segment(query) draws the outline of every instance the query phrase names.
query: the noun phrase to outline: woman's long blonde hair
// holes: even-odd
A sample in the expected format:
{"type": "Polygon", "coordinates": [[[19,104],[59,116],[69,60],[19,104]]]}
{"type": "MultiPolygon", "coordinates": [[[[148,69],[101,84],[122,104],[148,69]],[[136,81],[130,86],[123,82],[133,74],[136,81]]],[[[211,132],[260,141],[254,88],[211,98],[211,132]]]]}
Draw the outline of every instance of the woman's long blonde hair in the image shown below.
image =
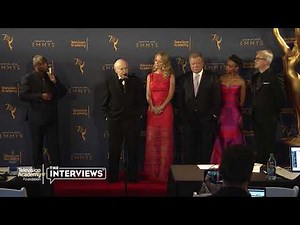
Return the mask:
{"type": "MultiPolygon", "coordinates": [[[[165,52],[161,51],[157,53],[156,53],[154,57],[154,61],[155,59],[159,54],[161,56],[162,62],[162,70],[164,77],[167,77],[173,74],[174,73],[170,61],[168,54],[165,52]]],[[[154,72],[158,70],[158,67],[157,69],[154,63],[152,70],[152,72],[154,72]]]]}

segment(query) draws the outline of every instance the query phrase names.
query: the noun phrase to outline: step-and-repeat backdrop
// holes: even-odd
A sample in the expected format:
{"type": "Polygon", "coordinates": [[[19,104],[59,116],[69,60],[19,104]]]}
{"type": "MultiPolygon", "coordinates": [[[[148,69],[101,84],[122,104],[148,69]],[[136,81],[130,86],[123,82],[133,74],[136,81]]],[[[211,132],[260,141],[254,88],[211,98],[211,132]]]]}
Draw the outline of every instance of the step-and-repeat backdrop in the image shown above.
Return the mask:
{"type": "MultiPolygon", "coordinates": [[[[68,89],[68,95],[59,101],[59,117],[61,158],[64,166],[107,166],[107,138],[106,125],[101,113],[99,103],[99,86],[105,74],[112,71],[114,61],[119,58],[125,58],[129,63],[129,70],[145,81],[147,75],[151,70],[154,55],[159,51],[165,51],[170,55],[176,78],[189,69],[188,56],[191,51],[200,51],[206,59],[206,68],[213,70],[220,75],[224,74],[226,60],[232,53],[240,56],[244,61],[244,65],[239,74],[247,81],[248,89],[246,93],[250,94],[249,81],[254,71],[254,61],[256,50],[271,49],[275,55],[273,66],[279,73],[282,69],[281,57],[283,53],[275,39],[271,28],[191,28],[187,29],[183,28],[92,28],[69,29],[63,28],[36,28],[32,29],[18,28],[0,28],[1,39],[0,44],[0,166],[6,166],[10,164],[25,165],[31,165],[31,142],[28,127],[25,121],[25,106],[19,99],[19,85],[21,77],[32,70],[32,57],[37,54],[43,55],[53,64],[55,73],[68,89]]],[[[291,104],[287,101],[286,106],[282,109],[280,125],[278,129],[278,141],[295,134],[295,121],[294,114],[291,104]]],[[[251,120],[251,102],[248,98],[243,109],[244,121],[244,132],[248,145],[253,145],[253,134],[251,120]]],[[[174,133],[176,144],[174,163],[180,163],[181,155],[181,136],[178,126],[177,110],[175,106],[175,129],[174,133]]],[[[295,39],[293,28],[279,29],[287,43],[292,43],[295,39]]],[[[143,162],[146,117],[141,118],[141,166],[143,162]]],[[[176,97],[172,101],[176,106],[176,97]]],[[[145,112],[147,106],[145,100],[145,112]]]]}

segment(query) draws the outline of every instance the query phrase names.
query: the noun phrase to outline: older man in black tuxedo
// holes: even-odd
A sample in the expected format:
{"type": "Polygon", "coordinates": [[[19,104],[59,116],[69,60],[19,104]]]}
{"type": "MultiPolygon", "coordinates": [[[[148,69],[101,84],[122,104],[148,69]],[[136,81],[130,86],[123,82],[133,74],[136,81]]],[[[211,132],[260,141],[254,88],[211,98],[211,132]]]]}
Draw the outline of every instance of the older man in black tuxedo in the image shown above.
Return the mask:
{"type": "Polygon", "coordinates": [[[124,142],[124,153],[128,171],[128,178],[129,182],[138,182],[139,156],[140,122],[143,109],[144,96],[143,87],[139,78],[128,73],[128,63],[123,59],[118,59],[114,64],[114,68],[115,74],[109,74],[102,84],[101,93],[102,91],[100,105],[101,103],[102,112],[107,122],[109,134],[109,149],[108,182],[117,182],[119,179],[119,163],[123,140],[124,142]]]}

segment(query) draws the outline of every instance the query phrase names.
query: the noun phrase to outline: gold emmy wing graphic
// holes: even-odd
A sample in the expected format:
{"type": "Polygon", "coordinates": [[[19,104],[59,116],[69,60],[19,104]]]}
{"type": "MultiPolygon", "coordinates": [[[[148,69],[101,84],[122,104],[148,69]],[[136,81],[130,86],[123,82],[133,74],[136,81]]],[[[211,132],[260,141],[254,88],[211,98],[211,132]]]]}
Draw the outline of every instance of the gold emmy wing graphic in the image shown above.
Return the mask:
{"type": "Polygon", "coordinates": [[[10,36],[7,34],[2,34],[3,36],[3,41],[6,41],[8,46],[11,51],[13,47],[12,46],[12,45],[14,38],[10,36]]]}
{"type": "Polygon", "coordinates": [[[16,107],[11,105],[12,104],[6,103],[5,106],[6,110],[10,112],[10,114],[14,120],[16,117],[15,115],[17,107],[16,109],[16,107]]]}
{"type": "Polygon", "coordinates": [[[77,132],[81,134],[81,137],[83,141],[86,141],[86,137],[85,137],[87,130],[87,129],[81,126],[77,126],[77,132]]]}
{"type": "Polygon", "coordinates": [[[211,34],[212,40],[213,41],[215,42],[218,49],[219,51],[221,48],[221,46],[222,38],[221,38],[216,34],[211,34]]]}
{"type": "Polygon", "coordinates": [[[115,53],[117,50],[117,45],[119,41],[119,39],[112,35],[107,36],[109,37],[109,44],[110,42],[113,46],[115,53]]]}
{"type": "Polygon", "coordinates": [[[84,72],[83,67],[84,69],[85,63],[85,62],[79,58],[77,56],[75,59],[75,65],[78,65],[79,67],[80,73],[83,74],[84,72]]]}

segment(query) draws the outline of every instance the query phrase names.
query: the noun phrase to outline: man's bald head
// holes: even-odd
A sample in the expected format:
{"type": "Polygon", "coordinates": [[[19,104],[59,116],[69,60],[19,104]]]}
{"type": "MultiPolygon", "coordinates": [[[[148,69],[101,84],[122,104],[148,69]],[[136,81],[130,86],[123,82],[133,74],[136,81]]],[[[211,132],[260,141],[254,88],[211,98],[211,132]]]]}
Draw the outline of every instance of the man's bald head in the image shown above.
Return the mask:
{"type": "Polygon", "coordinates": [[[123,59],[119,59],[115,61],[114,65],[114,69],[116,73],[118,76],[123,78],[124,77],[128,75],[128,65],[127,61],[126,61],[123,59]]]}

